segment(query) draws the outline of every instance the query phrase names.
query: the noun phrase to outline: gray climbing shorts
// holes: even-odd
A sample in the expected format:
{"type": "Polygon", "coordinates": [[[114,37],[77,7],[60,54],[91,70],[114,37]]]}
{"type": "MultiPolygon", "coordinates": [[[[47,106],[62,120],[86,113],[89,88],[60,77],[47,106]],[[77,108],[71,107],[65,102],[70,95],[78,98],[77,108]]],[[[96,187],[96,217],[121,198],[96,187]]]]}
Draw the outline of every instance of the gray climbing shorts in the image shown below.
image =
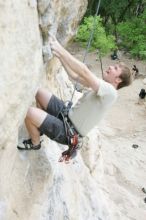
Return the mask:
{"type": "Polygon", "coordinates": [[[68,144],[65,130],[64,123],[62,117],[60,117],[59,113],[63,108],[67,108],[66,107],[63,101],[58,98],[54,95],[53,94],[50,100],[47,108],[46,111],[48,114],[43,122],[39,128],[38,128],[40,132],[41,133],[46,135],[51,139],[59,143],[67,145],[68,144]]]}

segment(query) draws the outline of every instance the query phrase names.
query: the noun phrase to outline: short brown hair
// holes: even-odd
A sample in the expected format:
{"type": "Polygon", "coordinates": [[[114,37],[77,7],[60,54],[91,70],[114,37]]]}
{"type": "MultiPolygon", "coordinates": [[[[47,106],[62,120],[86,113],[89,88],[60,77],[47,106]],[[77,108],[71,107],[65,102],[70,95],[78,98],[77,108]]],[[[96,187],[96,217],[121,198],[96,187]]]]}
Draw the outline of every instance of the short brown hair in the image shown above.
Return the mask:
{"type": "Polygon", "coordinates": [[[129,86],[132,82],[132,74],[130,70],[127,66],[128,65],[123,64],[125,63],[120,63],[119,66],[122,70],[121,74],[119,75],[121,76],[119,76],[122,81],[122,82],[119,83],[117,87],[117,89],[120,89],[126,86],[129,86]]]}

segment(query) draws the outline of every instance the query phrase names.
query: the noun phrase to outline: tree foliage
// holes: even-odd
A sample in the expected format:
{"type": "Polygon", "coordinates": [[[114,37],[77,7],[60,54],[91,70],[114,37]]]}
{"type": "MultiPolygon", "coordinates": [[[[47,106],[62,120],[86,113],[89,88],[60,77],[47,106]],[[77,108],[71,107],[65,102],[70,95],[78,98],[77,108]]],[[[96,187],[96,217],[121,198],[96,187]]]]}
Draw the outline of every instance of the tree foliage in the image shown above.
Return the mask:
{"type": "Polygon", "coordinates": [[[134,57],[137,57],[142,59],[146,59],[146,9],[139,17],[135,17],[128,21],[119,23],[119,24],[117,27],[118,32],[121,39],[121,45],[122,47],[127,49],[134,57]]]}
{"type": "MultiPolygon", "coordinates": [[[[114,35],[117,46],[118,46],[119,38],[123,42],[119,45],[122,46],[127,50],[134,56],[136,56],[143,59],[146,55],[145,54],[145,47],[146,43],[145,38],[146,35],[145,30],[146,25],[145,16],[146,4],[146,0],[124,0],[120,1],[114,0],[101,0],[101,2],[99,10],[100,17],[102,18],[102,23],[107,35],[111,37],[111,35],[114,35]]],[[[98,4],[98,0],[88,0],[88,9],[85,16],[87,17],[95,14],[97,5],[98,4]]],[[[105,42],[105,40],[102,41],[105,42]]]]}
{"type": "Polygon", "coordinates": [[[116,48],[114,40],[114,37],[111,35],[107,35],[104,28],[102,24],[102,20],[99,16],[93,17],[94,16],[90,16],[88,17],[84,17],[84,21],[83,22],[79,27],[76,38],[76,41],[82,42],[82,46],[86,46],[88,41],[90,37],[91,32],[93,29],[94,27],[94,33],[93,38],[92,40],[90,49],[92,50],[99,49],[102,54],[105,54],[111,50],[116,48]]]}
{"type": "MultiPolygon", "coordinates": [[[[116,23],[116,24],[120,22],[125,21],[130,18],[134,16],[138,16],[143,12],[146,5],[146,0],[124,0],[120,1],[114,0],[101,0],[99,11],[99,13],[106,25],[107,23],[112,21],[112,23],[116,23]]],[[[88,0],[88,8],[85,16],[95,15],[97,5],[98,4],[98,0],[88,0]]]]}

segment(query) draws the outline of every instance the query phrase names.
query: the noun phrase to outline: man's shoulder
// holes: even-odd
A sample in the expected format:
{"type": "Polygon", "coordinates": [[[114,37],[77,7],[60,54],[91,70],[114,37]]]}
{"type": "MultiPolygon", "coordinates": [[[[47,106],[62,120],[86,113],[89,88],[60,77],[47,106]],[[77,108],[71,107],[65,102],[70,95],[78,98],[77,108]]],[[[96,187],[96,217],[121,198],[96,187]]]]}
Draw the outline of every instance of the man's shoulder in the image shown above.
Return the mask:
{"type": "Polygon", "coordinates": [[[102,96],[108,96],[112,95],[117,96],[117,91],[113,85],[112,84],[101,79],[100,80],[100,84],[99,89],[97,93],[97,95],[102,96]]]}

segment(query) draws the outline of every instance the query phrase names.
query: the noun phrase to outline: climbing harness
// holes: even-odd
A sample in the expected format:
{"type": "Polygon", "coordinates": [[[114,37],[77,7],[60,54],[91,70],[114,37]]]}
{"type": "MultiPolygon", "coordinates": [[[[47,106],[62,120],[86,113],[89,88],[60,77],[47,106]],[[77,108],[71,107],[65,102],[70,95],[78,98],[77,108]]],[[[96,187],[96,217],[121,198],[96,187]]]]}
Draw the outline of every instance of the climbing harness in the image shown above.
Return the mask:
{"type": "Polygon", "coordinates": [[[65,107],[59,112],[58,116],[61,116],[63,120],[66,134],[67,139],[68,149],[62,153],[61,158],[60,156],[59,162],[61,162],[65,161],[65,163],[68,163],[70,159],[74,158],[76,156],[77,152],[78,149],[81,148],[81,137],[76,130],[69,119],[68,116],[69,111],[72,105],[72,102],[69,101],[65,107]]]}
{"type": "MultiPolygon", "coordinates": [[[[72,105],[72,101],[76,90],[78,90],[77,85],[78,87],[78,79],[75,85],[73,93],[71,99],[72,100],[68,102],[66,108],[62,108],[64,109],[59,113],[61,116],[63,120],[65,128],[66,135],[68,143],[68,147],[70,147],[65,151],[63,152],[59,160],[59,162],[63,162],[64,161],[67,163],[69,163],[69,160],[75,157],[77,153],[77,150],[81,148],[82,144],[81,138],[82,140],[82,138],[75,129],[69,119],[68,116],[69,111],[72,105]]],[[[84,55],[83,62],[84,63],[92,41],[95,29],[95,20],[98,13],[101,1],[101,0],[98,1],[98,2],[96,11],[93,22],[93,27],[91,32],[90,35],[85,53],[84,55]]],[[[101,64],[102,76],[103,76],[102,60],[101,59],[100,52],[98,51],[100,63],[101,64]]]]}

